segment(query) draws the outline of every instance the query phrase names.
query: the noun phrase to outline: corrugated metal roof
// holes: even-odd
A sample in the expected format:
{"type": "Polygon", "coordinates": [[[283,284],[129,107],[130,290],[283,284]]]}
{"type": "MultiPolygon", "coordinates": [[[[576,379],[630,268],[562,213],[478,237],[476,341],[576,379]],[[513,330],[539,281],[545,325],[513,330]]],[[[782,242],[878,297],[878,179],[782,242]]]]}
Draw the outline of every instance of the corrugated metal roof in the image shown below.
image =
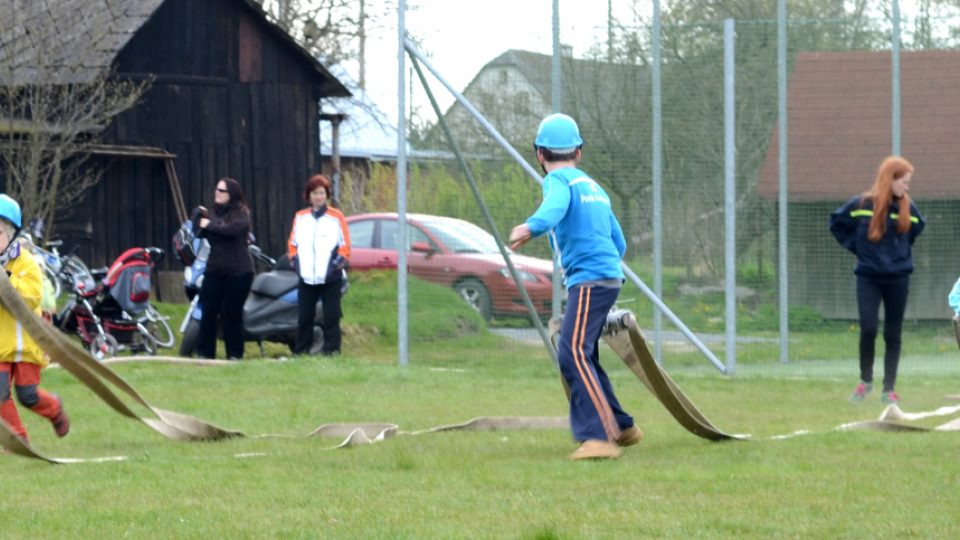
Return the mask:
{"type": "MultiPolygon", "coordinates": [[[[373,161],[396,161],[398,152],[397,139],[398,135],[396,127],[374,101],[359,86],[341,65],[337,64],[328,68],[354,96],[349,98],[339,97],[322,99],[324,113],[336,113],[346,115],[346,119],[340,125],[340,140],[339,149],[341,157],[365,159],[373,161]]],[[[320,125],[321,155],[329,157],[332,153],[332,128],[330,122],[322,121],[320,125]]],[[[414,158],[451,158],[448,152],[422,152],[415,149],[407,142],[407,154],[414,158]]]]}

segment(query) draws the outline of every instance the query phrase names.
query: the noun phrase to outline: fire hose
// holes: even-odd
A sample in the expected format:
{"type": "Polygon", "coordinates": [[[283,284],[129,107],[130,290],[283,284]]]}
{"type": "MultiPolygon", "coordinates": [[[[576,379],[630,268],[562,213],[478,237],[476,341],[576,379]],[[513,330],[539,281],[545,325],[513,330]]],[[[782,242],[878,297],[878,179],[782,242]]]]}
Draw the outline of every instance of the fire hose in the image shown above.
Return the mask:
{"type": "MultiPolygon", "coordinates": [[[[242,437],[282,437],[278,435],[246,435],[242,432],[223,428],[189,415],[153,406],[128,383],[105,363],[98,362],[86,351],[40,318],[25,304],[4,273],[0,271],[0,303],[21,322],[24,328],[55,362],[74,376],[117,413],[142,423],[168,439],[182,441],[211,441],[242,437]],[[111,387],[151,413],[143,416],[134,411],[111,387]]],[[[741,440],[749,437],[727,434],[710,422],[654,360],[632,313],[624,310],[614,310],[608,317],[603,339],[633,373],[665,407],[676,421],[694,435],[713,441],[741,440]]],[[[455,430],[477,431],[568,428],[570,423],[566,417],[480,417],[460,424],[446,425],[410,432],[400,432],[398,425],[386,423],[343,423],[322,425],[304,437],[344,437],[343,442],[325,449],[335,449],[381,441],[399,434],[414,435],[455,430]]],[[[960,408],[942,408],[930,413],[903,413],[895,405],[886,409],[879,420],[845,424],[839,429],[871,429],[885,431],[922,431],[927,429],[903,424],[897,421],[916,419],[917,414],[929,416],[951,414],[960,408]]],[[[4,422],[0,421],[0,445],[15,454],[52,463],[66,463],[123,460],[123,455],[86,459],[49,457],[36,450],[26,441],[16,436],[4,422]]],[[[960,430],[960,419],[933,429],[944,431],[960,430]]],[[[553,321],[551,329],[556,334],[559,322],[553,321]]],[[[170,358],[166,360],[181,362],[185,359],[170,358]]]]}

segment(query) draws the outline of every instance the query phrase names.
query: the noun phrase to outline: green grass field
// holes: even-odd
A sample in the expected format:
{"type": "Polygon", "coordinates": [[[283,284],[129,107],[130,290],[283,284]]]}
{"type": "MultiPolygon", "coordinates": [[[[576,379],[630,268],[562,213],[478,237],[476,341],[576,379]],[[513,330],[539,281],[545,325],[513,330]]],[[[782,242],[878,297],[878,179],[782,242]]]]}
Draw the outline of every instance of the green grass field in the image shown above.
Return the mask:
{"type": "MultiPolygon", "coordinates": [[[[711,443],[686,433],[625,369],[607,355],[607,364],[624,405],[634,413],[648,437],[615,462],[573,463],[564,458],[574,447],[566,430],[403,435],[370,446],[325,451],[340,440],[301,438],[241,439],[215,443],[183,443],[166,440],[145,427],[112,412],[61,370],[47,371],[45,386],[64,395],[73,419],[73,433],[59,441],[37,417],[26,416],[35,444],[48,454],[66,457],[128,456],[126,462],[54,466],[9,455],[0,459],[0,475],[9,497],[2,536],[13,538],[110,538],[293,537],[400,538],[827,537],[956,537],[960,439],[957,433],[902,434],[834,431],[840,423],[876,418],[882,407],[875,399],[856,407],[846,401],[849,385],[827,380],[676,376],[676,380],[712,421],[729,432],[754,434],[756,441],[711,443]],[[781,441],[770,437],[806,429],[813,433],[781,441]]],[[[320,424],[336,422],[394,422],[407,432],[485,415],[564,415],[566,405],[552,366],[523,360],[484,361],[472,353],[457,359],[418,361],[403,369],[346,355],[334,360],[309,358],[285,362],[253,361],[223,368],[161,365],[120,365],[115,368],[155,404],[251,434],[305,435],[320,424]]],[[[943,395],[957,392],[956,379],[912,378],[901,386],[910,411],[943,406],[943,395]]]]}
{"type": "MultiPolygon", "coordinates": [[[[0,477],[7,504],[0,520],[0,538],[638,538],[643,537],[696,538],[956,538],[960,532],[955,516],[960,504],[960,432],[892,433],[836,431],[843,422],[876,419],[883,408],[876,394],[859,406],[847,402],[855,366],[842,376],[833,371],[809,375],[750,373],[728,379],[700,362],[668,370],[694,403],[722,430],[754,436],[752,441],[713,443],[688,434],[606,348],[601,356],[621,400],[646,433],[646,439],[613,462],[569,462],[565,458],[575,447],[567,429],[403,435],[367,446],[327,451],[341,439],[302,437],[321,424],[340,422],[390,422],[409,432],[484,416],[564,416],[566,405],[556,370],[539,349],[510,345],[483,331],[483,323],[466,310],[412,308],[416,335],[433,337],[411,343],[410,366],[396,366],[395,323],[384,308],[361,324],[351,315],[391,291],[353,286],[343,357],[251,360],[224,367],[121,363],[113,367],[155,406],[192,415],[250,435],[275,434],[288,436],[201,443],[171,442],[139,423],[117,415],[63,370],[47,369],[42,386],[63,396],[74,424],[70,436],[58,441],[44,420],[28,412],[22,414],[37,448],[50,456],[84,458],[123,455],[126,461],[55,466],[10,455],[0,456],[0,477]],[[811,433],[786,439],[774,437],[802,430],[811,433]]],[[[955,364],[934,372],[905,371],[898,388],[907,411],[921,411],[958,403],[943,396],[960,393],[955,364]]],[[[921,424],[931,428],[947,419],[928,419],[921,424]]],[[[278,357],[286,353],[276,345],[268,354],[278,357]]]]}

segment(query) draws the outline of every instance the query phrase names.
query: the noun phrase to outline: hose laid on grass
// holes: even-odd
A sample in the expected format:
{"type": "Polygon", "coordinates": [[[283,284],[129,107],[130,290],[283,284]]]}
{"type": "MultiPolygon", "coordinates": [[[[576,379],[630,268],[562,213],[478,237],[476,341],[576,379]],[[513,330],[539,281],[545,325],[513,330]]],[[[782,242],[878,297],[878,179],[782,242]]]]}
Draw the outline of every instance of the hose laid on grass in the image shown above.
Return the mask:
{"type": "Polygon", "coordinates": [[[687,397],[654,359],[632,312],[625,310],[615,310],[608,315],[606,328],[603,337],[608,346],[619,356],[633,373],[654,395],[683,427],[695,435],[713,441],[721,441],[742,438],[724,432],[711,423],[687,397]]]}
{"type": "MultiPolygon", "coordinates": [[[[26,330],[49,355],[51,359],[73,375],[118,413],[142,423],[167,438],[182,441],[209,441],[248,436],[241,432],[221,428],[198,418],[152,406],[127,382],[103,363],[97,361],[86,351],[34,314],[11,285],[5,273],[0,272],[0,303],[18,319],[26,330]],[[136,413],[106,384],[111,385],[153,414],[146,416],[136,413]]],[[[632,313],[624,310],[611,312],[603,338],[606,342],[683,427],[695,435],[714,441],[746,438],[725,433],[710,422],[653,359],[632,313]]],[[[567,417],[480,417],[461,424],[442,426],[402,434],[396,424],[328,424],[319,427],[306,436],[345,437],[341,443],[328,449],[341,448],[383,440],[400,434],[413,435],[455,430],[485,431],[498,430],[569,428],[567,417]]],[[[0,421],[0,446],[15,454],[54,463],[96,462],[124,460],[124,455],[85,459],[53,458],[42,454],[14,434],[4,422],[0,421]]],[[[873,429],[887,431],[926,431],[926,429],[897,423],[892,420],[910,419],[900,410],[899,415],[888,407],[889,417],[878,420],[844,425],[841,429],[873,429]]],[[[225,361],[194,360],[164,357],[156,360],[197,364],[233,364],[225,361]]],[[[934,429],[944,431],[960,430],[960,419],[934,429]]],[[[552,322],[553,333],[559,330],[558,323],[552,322]]],[[[278,435],[259,435],[254,437],[278,437],[278,435]]]]}
{"type": "MultiPolygon", "coordinates": [[[[38,316],[25,304],[20,296],[12,286],[6,273],[0,271],[0,301],[6,309],[18,319],[26,331],[51,358],[93,391],[109,406],[122,415],[141,422],[168,438],[185,441],[198,440],[214,440],[242,436],[240,432],[224,429],[190,416],[152,406],[130,385],[108,367],[99,363],[90,355],[38,316]],[[152,413],[153,417],[143,416],[135,412],[105,384],[109,383],[152,413]]],[[[4,446],[12,452],[57,462],[52,458],[47,458],[32,451],[28,444],[15,444],[4,446]]],[[[3,431],[9,431],[9,427],[1,423],[3,431]]],[[[0,436],[5,444],[9,438],[0,436]]]]}
{"type": "MultiPolygon", "coordinates": [[[[24,328],[47,353],[51,359],[73,375],[108,405],[123,416],[139,421],[167,438],[182,441],[210,441],[247,436],[241,432],[222,428],[200,419],[174,411],[166,410],[151,405],[128,383],[106,365],[97,361],[87,352],[32,312],[12,286],[6,273],[0,271],[0,303],[21,322],[24,328]],[[106,384],[108,383],[153,414],[148,416],[139,414],[133,410],[106,384]]],[[[418,434],[451,430],[468,430],[477,431],[569,427],[569,421],[563,417],[516,417],[512,418],[494,417],[481,417],[461,424],[437,427],[411,433],[418,434]]],[[[331,448],[340,448],[384,439],[398,434],[398,426],[391,424],[332,424],[319,427],[306,436],[345,436],[344,441],[331,448]]],[[[96,462],[126,459],[122,456],[86,459],[56,458],[45,456],[14,434],[5,422],[0,421],[0,443],[6,450],[15,454],[54,463],[96,462]]],[[[233,362],[165,358],[168,361],[202,364],[233,364],[233,362]]]]}
{"type": "MultiPolygon", "coordinates": [[[[625,310],[614,310],[608,317],[604,340],[621,358],[638,379],[643,382],[679,423],[694,435],[714,441],[735,440],[750,440],[748,436],[732,435],[725,433],[710,422],[685,395],[653,358],[640,329],[632,313],[625,310]]],[[[895,403],[884,409],[878,420],[848,423],[838,426],[839,430],[868,430],[897,432],[960,431],[960,417],[933,429],[899,422],[960,413],[960,406],[942,407],[934,411],[921,413],[904,413],[895,403]]],[[[771,437],[775,439],[787,438],[793,435],[771,437]]]]}
{"type": "Polygon", "coordinates": [[[914,432],[943,431],[960,431],[960,417],[941,425],[931,428],[900,423],[899,421],[913,421],[932,417],[952,415],[960,411],[960,406],[941,407],[933,411],[917,413],[910,413],[902,411],[897,404],[890,404],[883,410],[878,420],[849,423],[842,425],[837,429],[846,430],[866,430],[914,432]]]}

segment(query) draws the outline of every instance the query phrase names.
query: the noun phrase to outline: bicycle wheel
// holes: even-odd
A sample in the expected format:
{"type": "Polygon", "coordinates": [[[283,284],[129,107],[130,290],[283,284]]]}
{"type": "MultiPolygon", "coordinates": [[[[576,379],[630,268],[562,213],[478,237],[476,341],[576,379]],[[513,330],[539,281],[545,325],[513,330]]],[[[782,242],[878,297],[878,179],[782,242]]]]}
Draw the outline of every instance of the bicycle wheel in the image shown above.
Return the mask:
{"type": "Polygon", "coordinates": [[[175,342],[175,338],[172,330],[167,320],[168,318],[161,315],[152,305],[148,305],[144,313],[139,322],[145,327],[158,347],[165,348],[172,348],[175,342]]]}
{"type": "Polygon", "coordinates": [[[89,345],[88,349],[90,353],[98,362],[110,357],[116,356],[119,349],[119,345],[114,337],[109,334],[95,335],[89,345]]]}
{"type": "Polygon", "coordinates": [[[143,352],[149,355],[156,355],[158,347],[155,340],[143,323],[138,323],[136,333],[133,338],[133,342],[130,349],[135,352],[143,352]]]}
{"type": "Polygon", "coordinates": [[[41,265],[45,278],[49,282],[53,289],[52,293],[55,300],[60,297],[62,290],[61,281],[58,277],[57,273],[48,265],[45,263],[41,265]]]}
{"type": "Polygon", "coordinates": [[[72,292],[76,291],[79,286],[86,290],[91,290],[96,284],[90,274],[90,271],[86,264],[78,257],[74,255],[67,255],[61,258],[61,268],[57,274],[62,290],[72,292]]]}

